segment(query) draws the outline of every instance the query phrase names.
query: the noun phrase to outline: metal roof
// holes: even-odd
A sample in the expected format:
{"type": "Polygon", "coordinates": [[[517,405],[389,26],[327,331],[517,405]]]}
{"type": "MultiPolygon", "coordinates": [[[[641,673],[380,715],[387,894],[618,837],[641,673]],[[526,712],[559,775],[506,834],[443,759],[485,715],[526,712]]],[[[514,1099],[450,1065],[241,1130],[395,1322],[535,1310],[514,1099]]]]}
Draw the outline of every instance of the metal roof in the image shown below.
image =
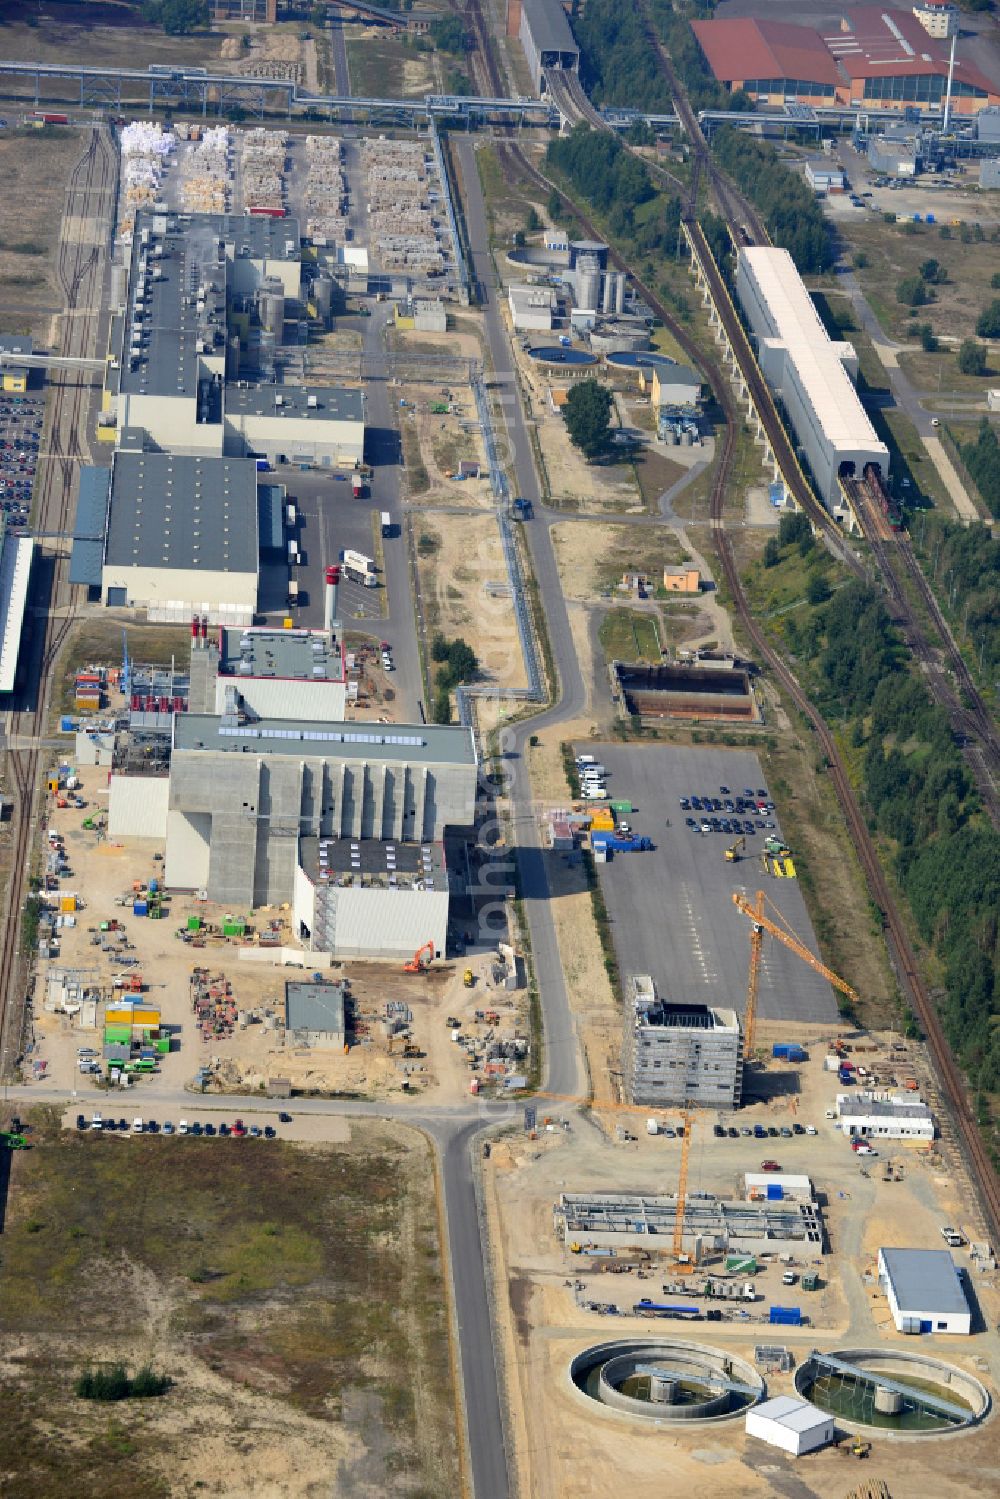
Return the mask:
{"type": "Polygon", "coordinates": [[[739,250],[739,260],[748,269],[768,319],[770,336],[783,344],[826,440],[835,448],[883,450],[888,470],[888,452],[877,436],[848,373],[787,250],[770,247],[744,247],[739,250]]]}
{"type": "Polygon", "coordinates": [[[111,484],[111,469],[85,465],[80,469],[77,506],[70,566],[69,581],[73,584],[96,587],[101,586],[111,484]]]}
{"type": "Polygon", "coordinates": [[[770,1421],[786,1429],[799,1433],[807,1432],[831,1423],[832,1418],[812,1404],[786,1395],[781,1395],[759,1404],[753,1410],[754,1419],[762,1419],[770,1421]]]}
{"type": "Polygon", "coordinates": [[[255,460],[120,451],[115,453],[105,566],[256,573],[258,569],[256,467],[255,460]]]}
{"type": "Polygon", "coordinates": [[[31,537],[7,534],[5,525],[0,532],[0,692],[10,692],[14,688],[35,543],[31,537]]]}
{"type": "MultiPolygon", "coordinates": [[[[947,75],[949,61],[949,44],[931,37],[910,10],[888,11],[878,6],[856,7],[845,13],[847,29],[825,34],[820,38],[847,77],[856,78],[932,75],[947,75]]],[[[955,65],[955,78],[982,90],[995,97],[998,90],[977,68],[958,59],[955,65]]]]}
{"type": "Polygon", "coordinates": [[[531,36],[537,50],[568,52],[578,53],[578,48],[565,13],[559,0],[522,0],[523,10],[527,17],[531,36]]]}
{"type": "Polygon", "coordinates": [[[299,1030],[343,1034],[345,1022],[345,987],[342,983],[310,982],[286,982],[286,1024],[289,1031],[299,1030]]]}
{"type": "Polygon", "coordinates": [[[820,36],[805,26],[754,18],[694,20],[691,26],[716,78],[724,82],[741,82],[745,80],[793,79],[827,84],[831,92],[842,79],[835,61],[820,36]]]}
{"type": "Polygon", "coordinates": [[[364,393],[360,388],[287,385],[231,385],[226,388],[225,401],[227,416],[257,416],[290,417],[320,421],[364,421],[364,393]]]}
{"type": "Polygon", "coordinates": [[[260,546],[261,551],[281,551],[284,546],[283,511],[286,492],[285,485],[258,483],[258,521],[260,546]]]}
{"type": "Polygon", "coordinates": [[[220,629],[221,647],[218,671],[220,677],[231,681],[238,688],[241,682],[259,679],[297,680],[311,682],[344,682],[345,666],[340,644],[324,631],[269,629],[242,629],[224,628],[220,629]]]}
{"type": "Polygon", "coordinates": [[[846,1096],[838,1095],[838,1113],[841,1118],[877,1117],[918,1121],[930,1121],[933,1117],[930,1108],[920,1099],[911,1100],[902,1098],[888,1100],[872,1098],[864,1095],[846,1096]]]}
{"type": "Polygon", "coordinates": [[[326,882],[343,875],[357,875],[372,885],[389,885],[398,876],[405,887],[411,888],[415,878],[428,889],[448,890],[444,845],[439,841],[420,842],[386,839],[321,838],[302,837],[299,844],[300,865],[313,881],[326,882]]]}
{"type": "Polygon", "coordinates": [[[30,336],[21,334],[2,334],[0,338],[0,353],[30,356],[33,351],[33,341],[30,336]]]}
{"type": "Polygon", "coordinates": [[[970,1307],[956,1267],[950,1253],[943,1249],[880,1248],[879,1253],[900,1312],[969,1313],[970,1307]]]}
{"type": "Polygon", "coordinates": [[[216,715],[185,713],[175,717],[174,748],[178,751],[207,751],[237,753],[305,755],[331,760],[382,762],[417,765],[475,765],[476,759],[472,730],[463,726],[413,725],[400,724],[366,725],[355,722],[294,721],[271,718],[229,727],[216,715]]]}

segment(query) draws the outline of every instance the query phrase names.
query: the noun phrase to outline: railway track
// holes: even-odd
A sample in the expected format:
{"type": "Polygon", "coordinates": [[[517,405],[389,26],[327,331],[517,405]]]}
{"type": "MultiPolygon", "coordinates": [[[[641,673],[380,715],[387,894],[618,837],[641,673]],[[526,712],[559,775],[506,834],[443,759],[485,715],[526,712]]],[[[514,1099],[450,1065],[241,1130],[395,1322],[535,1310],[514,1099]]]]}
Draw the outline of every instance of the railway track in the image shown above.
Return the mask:
{"type": "MultiPolygon", "coordinates": [[[[732,387],[724,371],[709,351],[701,349],[658,298],[612,248],[610,258],[619,269],[627,269],[638,288],[684,350],[704,370],[726,420],[718,452],[709,505],[713,542],[738,617],[761,662],[807,720],[822,752],[833,789],[839,803],[871,896],[882,915],[887,949],[903,993],[923,1029],[945,1107],[954,1125],[957,1141],[983,1210],[987,1232],[995,1239],[1000,1236],[1000,1184],[973,1114],[965,1081],[948,1044],[878,856],[877,851],[832,732],[783,658],[772,648],[748,602],[725,524],[725,498],[734,463],[740,417],[732,387]]],[[[468,13],[477,42],[475,58],[494,97],[504,92],[477,0],[473,0],[468,13]]],[[[507,140],[502,144],[516,169],[548,193],[555,185],[536,168],[516,142],[507,140]]],[[[696,139],[705,140],[671,68],[667,74],[671,78],[678,114],[698,131],[696,139]]],[[[602,237],[575,202],[572,206],[588,235],[602,237]]],[[[744,222],[753,230],[755,217],[743,216],[735,222],[728,217],[731,232],[744,222]]],[[[733,195],[719,197],[724,212],[730,213],[737,199],[733,195]]],[[[824,528],[833,521],[823,510],[824,528]]]]}
{"type": "MultiPolygon", "coordinates": [[[[29,609],[45,621],[40,635],[30,634],[30,649],[9,721],[10,740],[29,747],[8,749],[7,757],[15,798],[13,856],[0,949],[0,1076],[8,1077],[22,1048],[27,1013],[24,999],[26,970],[20,948],[21,916],[28,887],[33,833],[44,806],[38,778],[49,702],[50,675],[74,622],[73,591],[68,580],[68,557],[57,542],[35,565],[29,609]]],[[[92,229],[108,194],[114,191],[117,162],[111,140],[104,127],[94,127],[88,146],[70,174],[64,209],[64,223],[75,227],[60,239],[55,270],[66,301],[58,352],[68,355],[89,354],[99,314],[104,262],[92,229]]],[[[76,473],[84,455],[80,434],[90,387],[78,375],[56,370],[50,377],[48,452],[40,467],[33,509],[33,530],[44,534],[69,532],[76,473]]]]}

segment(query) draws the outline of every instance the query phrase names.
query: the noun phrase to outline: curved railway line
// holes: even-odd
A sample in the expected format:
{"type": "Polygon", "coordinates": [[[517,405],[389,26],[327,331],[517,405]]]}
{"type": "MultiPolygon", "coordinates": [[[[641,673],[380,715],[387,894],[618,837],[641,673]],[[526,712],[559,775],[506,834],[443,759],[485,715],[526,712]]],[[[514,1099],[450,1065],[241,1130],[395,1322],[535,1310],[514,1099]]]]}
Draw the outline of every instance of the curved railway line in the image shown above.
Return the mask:
{"type": "MultiPolygon", "coordinates": [[[[612,248],[609,256],[618,268],[628,270],[635,284],[684,350],[704,371],[727,421],[718,450],[710,503],[713,543],[740,622],[761,661],[808,722],[823,753],[829,776],[872,898],[881,913],[888,953],[902,990],[924,1032],[945,1105],[953,1123],[961,1151],[980,1199],[988,1231],[994,1239],[1000,1236],[1000,1184],[975,1119],[964,1078],[953,1055],[916,960],[915,954],[834,736],[787,663],[768,641],[747,600],[731,543],[725,528],[725,497],[735,458],[739,413],[731,384],[713,354],[697,345],[658,298],[612,248]]],[[[494,94],[503,90],[477,0],[473,0],[468,13],[478,42],[475,58],[494,94]]],[[[519,172],[535,181],[547,193],[558,186],[543,176],[517,144],[507,139],[502,145],[519,172]]],[[[705,141],[671,67],[668,71],[678,114],[689,129],[692,122],[698,133],[693,139],[705,141]]],[[[743,213],[734,223],[730,212],[738,197],[733,189],[719,197],[732,233],[745,223],[752,231],[755,219],[743,213]]],[[[588,234],[599,239],[600,233],[575,202],[571,206],[588,234]]],[[[823,529],[835,524],[821,506],[823,529]]],[[[812,508],[819,504],[809,491],[812,508]]]]}
{"type": "MultiPolygon", "coordinates": [[[[74,622],[73,591],[68,580],[68,558],[59,551],[48,557],[48,593],[42,600],[36,596],[43,567],[37,559],[29,606],[45,617],[42,637],[30,639],[31,651],[15,701],[22,703],[10,713],[10,736],[15,746],[6,753],[15,795],[13,851],[5,920],[0,945],[0,1074],[7,1077],[22,1045],[26,1009],[19,1000],[24,988],[20,943],[21,913],[28,884],[33,832],[43,804],[39,792],[39,774],[49,701],[49,676],[74,622]]],[[[94,126],[88,147],[70,174],[64,209],[64,223],[70,226],[57,251],[57,276],[66,300],[58,352],[68,355],[87,354],[99,316],[104,264],[94,233],[96,196],[99,214],[105,196],[115,188],[117,159],[106,129],[94,126]]],[[[48,452],[40,467],[32,527],[40,533],[66,534],[70,528],[76,470],[84,455],[79,438],[90,387],[80,375],[57,371],[50,374],[51,396],[48,429],[48,452]]]]}

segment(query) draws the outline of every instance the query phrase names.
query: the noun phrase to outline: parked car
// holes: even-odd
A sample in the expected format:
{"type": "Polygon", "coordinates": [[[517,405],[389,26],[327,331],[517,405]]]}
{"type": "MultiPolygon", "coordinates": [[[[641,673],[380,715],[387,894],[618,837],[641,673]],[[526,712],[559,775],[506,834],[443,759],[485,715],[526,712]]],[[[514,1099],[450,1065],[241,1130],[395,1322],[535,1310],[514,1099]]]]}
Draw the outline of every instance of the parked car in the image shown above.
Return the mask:
{"type": "Polygon", "coordinates": [[[162,1127],[162,1134],[169,1136],[174,1135],[175,1131],[173,1124],[169,1121],[165,1121],[162,1127]]]}
{"type": "Polygon", "coordinates": [[[781,1170],[779,1163],[773,1160],[766,1159],[760,1162],[760,1170],[763,1172],[776,1172],[781,1170]]]}
{"type": "Polygon", "coordinates": [[[78,1114],[76,1120],[76,1128],[79,1130],[85,1130],[87,1126],[86,1120],[84,1114],[78,1114]]]}
{"type": "Polygon", "coordinates": [[[278,1116],[279,1123],[288,1123],[292,1122],[292,1117],[289,1112],[281,1111],[278,1116]]]}

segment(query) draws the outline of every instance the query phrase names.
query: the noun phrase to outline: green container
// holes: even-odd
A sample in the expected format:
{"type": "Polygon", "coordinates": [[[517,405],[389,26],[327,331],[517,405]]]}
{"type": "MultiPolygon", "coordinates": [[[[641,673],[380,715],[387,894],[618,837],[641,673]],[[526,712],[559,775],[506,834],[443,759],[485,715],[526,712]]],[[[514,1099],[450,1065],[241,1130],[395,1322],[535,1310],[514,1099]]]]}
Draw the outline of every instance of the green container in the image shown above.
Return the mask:
{"type": "Polygon", "coordinates": [[[170,1037],[159,1037],[153,1043],[155,1049],[158,1054],[168,1054],[170,1050],[170,1037]]]}
{"type": "Polygon", "coordinates": [[[187,920],[187,931],[198,932],[201,926],[201,919],[196,915],[192,916],[189,916],[187,920]]]}
{"type": "Polygon", "coordinates": [[[612,800],[610,804],[613,812],[620,814],[631,814],[633,810],[633,806],[629,800],[612,800]]]}
{"type": "Polygon", "coordinates": [[[162,919],[162,911],[159,905],[157,905],[149,908],[147,914],[149,919],[154,920],[162,919]]]}
{"type": "Polygon", "coordinates": [[[246,924],[242,921],[223,922],[223,935],[228,936],[242,936],[245,934],[246,924]]]}
{"type": "Polygon", "coordinates": [[[131,1026],[125,1026],[112,1024],[105,1026],[104,1036],[106,1045],[117,1044],[129,1044],[132,1039],[131,1026]]]}
{"type": "Polygon", "coordinates": [[[801,1284],[804,1291],[815,1291],[818,1287],[818,1275],[814,1272],[809,1272],[802,1275],[801,1280],[801,1284]]]}
{"type": "Polygon", "coordinates": [[[749,1275],[757,1274],[757,1260],[755,1256],[737,1255],[731,1255],[726,1257],[725,1266],[727,1273],[737,1273],[749,1275]]]}

